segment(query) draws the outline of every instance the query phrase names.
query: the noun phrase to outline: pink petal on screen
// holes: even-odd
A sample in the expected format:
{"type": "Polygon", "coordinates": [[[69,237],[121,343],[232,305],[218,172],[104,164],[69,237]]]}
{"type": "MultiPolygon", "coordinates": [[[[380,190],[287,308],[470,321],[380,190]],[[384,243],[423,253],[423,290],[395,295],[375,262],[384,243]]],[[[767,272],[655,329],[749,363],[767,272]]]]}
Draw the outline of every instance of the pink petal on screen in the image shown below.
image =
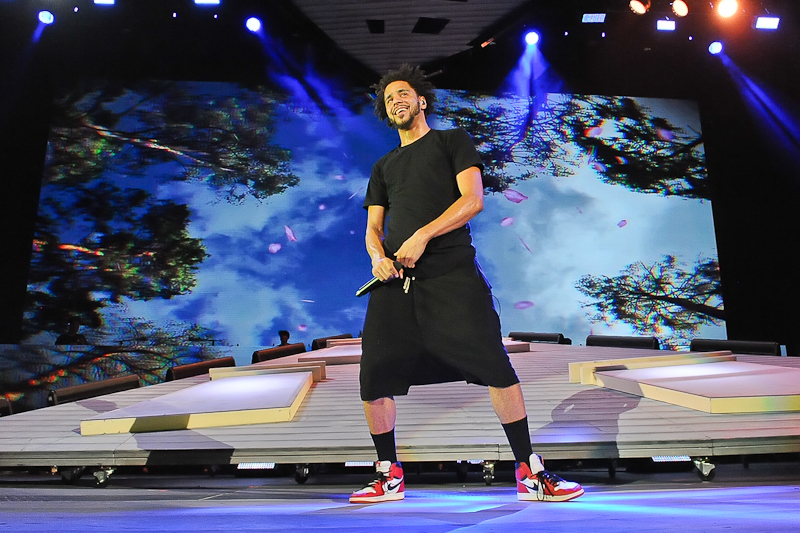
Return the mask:
{"type": "Polygon", "coordinates": [[[530,301],[519,301],[514,304],[515,309],[527,309],[533,307],[534,307],[534,303],[530,301]]]}
{"type": "Polygon", "coordinates": [[[513,225],[514,221],[514,217],[507,217],[503,218],[500,224],[501,226],[505,227],[513,225]]]}
{"type": "Polygon", "coordinates": [[[290,242],[295,242],[298,240],[294,232],[290,227],[285,225],[284,227],[286,236],[290,242]]]}
{"type": "Polygon", "coordinates": [[[517,191],[512,189],[507,189],[503,191],[504,196],[510,201],[515,203],[519,203],[523,201],[528,199],[528,197],[517,191]]]}
{"type": "Polygon", "coordinates": [[[623,219],[617,223],[618,227],[623,228],[621,227],[625,227],[628,223],[629,222],[625,219],[623,219]]]}
{"type": "Polygon", "coordinates": [[[307,325],[303,324],[297,326],[298,331],[306,331],[307,329],[307,325]]]}
{"type": "Polygon", "coordinates": [[[663,141],[670,141],[674,140],[674,133],[668,129],[660,128],[656,130],[657,137],[663,141]]]}
{"type": "Polygon", "coordinates": [[[602,127],[598,126],[596,126],[589,128],[585,129],[584,134],[585,137],[598,137],[602,132],[602,127]]]}
{"type": "Polygon", "coordinates": [[[333,179],[340,181],[345,181],[346,179],[347,178],[343,175],[339,174],[334,176],[333,179]]]}
{"type": "Polygon", "coordinates": [[[276,253],[281,250],[282,246],[281,244],[277,243],[273,243],[269,245],[268,250],[272,254],[276,253]]]}
{"type": "Polygon", "coordinates": [[[319,204],[318,209],[321,210],[325,210],[327,208],[326,204],[319,204]]]}
{"type": "Polygon", "coordinates": [[[522,238],[523,237],[519,237],[520,240],[522,244],[528,252],[532,254],[532,252],[528,245],[526,243],[522,238]]]}

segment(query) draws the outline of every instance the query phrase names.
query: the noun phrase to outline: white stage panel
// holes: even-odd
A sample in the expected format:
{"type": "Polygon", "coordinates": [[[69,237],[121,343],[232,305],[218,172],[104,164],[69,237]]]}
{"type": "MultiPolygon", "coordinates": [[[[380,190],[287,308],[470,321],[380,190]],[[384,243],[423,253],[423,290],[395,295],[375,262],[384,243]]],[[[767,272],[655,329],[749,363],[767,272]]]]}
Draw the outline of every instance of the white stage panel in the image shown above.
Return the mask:
{"type": "Polygon", "coordinates": [[[775,367],[768,365],[731,361],[695,365],[669,366],[623,370],[597,371],[595,375],[598,385],[608,388],[711,413],[738,413],[784,411],[800,411],[800,369],[775,367]]]}
{"type": "Polygon", "coordinates": [[[189,429],[286,421],[291,420],[313,381],[312,371],[304,372],[237,377],[207,382],[80,421],[81,434],[85,435],[189,429]]]}

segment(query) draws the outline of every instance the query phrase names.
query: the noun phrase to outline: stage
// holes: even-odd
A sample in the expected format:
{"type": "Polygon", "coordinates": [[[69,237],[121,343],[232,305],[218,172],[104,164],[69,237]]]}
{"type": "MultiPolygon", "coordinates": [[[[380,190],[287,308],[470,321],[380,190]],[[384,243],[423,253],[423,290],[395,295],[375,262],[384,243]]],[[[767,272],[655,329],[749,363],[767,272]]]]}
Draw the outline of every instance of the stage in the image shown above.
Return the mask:
{"type": "MultiPolygon", "coordinates": [[[[373,461],[374,453],[358,394],[358,365],[327,363],[325,380],[313,383],[291,421],[199,429],[81,436],[81,420],[208,382],[208,375],[173,381],[0,418],[0,467],[113,468],[140,465],[224,465],[248,462],[271,462],[279,464],[340,464],[349,461],[373,461]]],[[[569,382],[568,363],[620,358],[660,356],[670,352],[530,343],[530,351],[510,354],[524,391],[534,449],[547,460],[606,460],[684,455],[712,460],[720,456],[800,452],[800,412],[780,412],[737,414],[711,414],[592,385],[569,382]]],[[[453,383],[412,388],[409,396],[397,398],[398,414],[397,442],[400,460],[406,463],[469,460],[488,462],[514,460],[484,388],[462,383],[453,383]]],[[[800,358],[738,355],[738,361],[788,368],[800,368],[800,358]]],[[[301,355],[319,358],[338,349],[334,347],[301,355]]],[[[269,363],[297,361],[299,356],[292,356],[269,363]]]]}
{"type": "Polygon", "coordinates": [[[798,531],[797,510],[800,499],[798,463],[752,463],[747,470],[740,464],[721,464],[714,483],[700,482],[692,472],[646,474],[621,472],[611,481],[604,471],[577,470],[561,474],[582,483],[587,492],[580,498],[560,505],[516,501],[510,473],[491,486],[485,486],[478,473],[470,474],[465,481],[456,483],[452,473],[440,474],[407,472],[406,500],[374,505],[356,505],[346,502],[350,492],[365,482],[368,474],[312,475],[302,487],[287,477],[242,478],[223,475],[212,477],[201,474],[118,474],[106,489],[92,488],[91,479],[84,479],[65,487],[55,475],[0,474],[0,527],[16,533],[111,531],[204,531],[277,531],[451,533],[534,531],[625,533],[690,531],[703,533],[739,531],[766,533],[798,531]]]}

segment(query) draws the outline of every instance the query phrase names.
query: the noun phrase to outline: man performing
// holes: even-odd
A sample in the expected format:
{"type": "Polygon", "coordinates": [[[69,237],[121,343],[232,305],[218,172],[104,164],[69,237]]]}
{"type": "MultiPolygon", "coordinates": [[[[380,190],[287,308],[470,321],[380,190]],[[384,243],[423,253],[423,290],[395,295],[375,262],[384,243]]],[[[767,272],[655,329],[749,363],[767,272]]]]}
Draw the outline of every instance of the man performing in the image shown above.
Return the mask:
{"type": "Polygon", "coordinates": [[[371,292],[363,333],[360,384],[367,422],[378,454],[375,479],[349,497],[352,503],[372,503],[404,499],[403,467],[397,460],[394,431],[396,418],[394,396],[408,394],[409,386],[460,380],[488,386],[492,404],[505,431],[517,463],[515,474],[519,501],[568,501],[583,494],[582,487],[545,471],[539,455],[533,454],[522,390],[503,344],[499,319],[493,307],[491,290],[476,262],[468,222],[483,209],[482,163],[468,134],[462,130],[433,130],[427,124],[426,115],[432,113],[435,102],[434,88],[419,68],[406,65],[385,75],[376,86],[375,114],[400,134],[400,145],[380,159],[373,167],[364,205],[369,212],[365,238],[374,276],[386,283],[371,292]]]}

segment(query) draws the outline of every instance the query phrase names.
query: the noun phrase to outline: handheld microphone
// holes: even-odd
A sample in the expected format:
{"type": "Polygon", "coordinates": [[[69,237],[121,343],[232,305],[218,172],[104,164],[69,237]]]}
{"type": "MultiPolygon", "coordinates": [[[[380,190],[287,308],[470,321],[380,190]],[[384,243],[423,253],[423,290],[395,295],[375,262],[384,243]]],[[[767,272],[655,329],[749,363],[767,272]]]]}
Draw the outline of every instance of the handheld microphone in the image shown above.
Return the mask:
{"type": "MultiPolygon", "coordinates": [[[[378,278],[379,277],[375,277],[369,281],[359,288],[356,292],[356,296],[360,297],[370,292],[385,283],[378,278]]],[[[398,272],[405,267],[397,261],[393,261],[393,265],[398,272]]]]}

